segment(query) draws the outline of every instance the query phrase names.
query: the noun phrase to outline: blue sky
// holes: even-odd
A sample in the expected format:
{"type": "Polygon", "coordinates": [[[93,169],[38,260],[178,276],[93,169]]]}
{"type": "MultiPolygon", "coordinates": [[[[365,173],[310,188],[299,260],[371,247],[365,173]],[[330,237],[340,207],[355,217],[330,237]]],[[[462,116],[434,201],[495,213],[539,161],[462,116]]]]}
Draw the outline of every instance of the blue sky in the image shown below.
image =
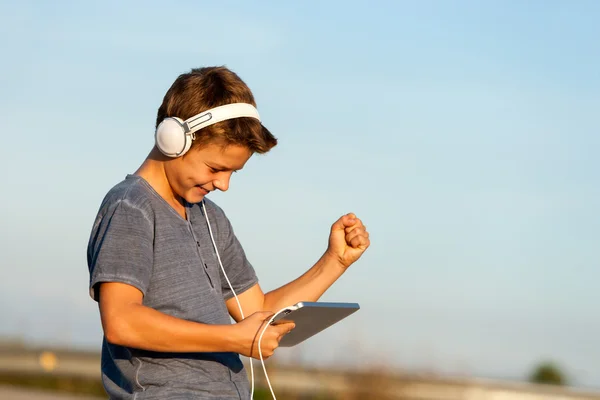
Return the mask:
{"type": "Polygon", "coordinates": [[[155,114],[165,92],[177,75],[199,65],[227,65],[244,79],[254,91],[263,120],[281,142],[270,154],[254,157],[234,179],[229,192],[212,196],[226,211],[267,291],[301,275],[325,250],[329,225],[345,212],[357,212],[371,231],[372,247],[322,299],[359,302],[362,311],[297,348],[281,350],[280,357],[322,364],[384,364],[451,375],[521,378],[540,360],[555,359],[578,385],[600,387],[600,333],[599,312],[600,164],[596,155],[600,146],[600,51],[598,47],[600,3],[588,1],[263,2],[171,2],[168,9],[160,2],[4,2],[0,2],[0,42],[4,61],[0,66],[3,146],[0,209],[0,303],[0,335],[23,335],[29,340],[98,348],[101,336],[97,307],[87,295],[86,246],[93,219],[106,190],[137,168],[152,147],[155,114]]]}

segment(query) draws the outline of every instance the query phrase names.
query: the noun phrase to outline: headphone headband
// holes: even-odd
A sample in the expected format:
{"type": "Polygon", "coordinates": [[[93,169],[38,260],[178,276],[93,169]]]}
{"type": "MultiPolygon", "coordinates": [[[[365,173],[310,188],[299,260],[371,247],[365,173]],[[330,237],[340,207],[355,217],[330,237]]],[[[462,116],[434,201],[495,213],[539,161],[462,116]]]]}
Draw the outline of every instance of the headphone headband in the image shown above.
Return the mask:
{"type": "Polygon", "coordinates": [[[258,111],[253,105],[246,103],[232,103],[207,110],[191,117],[184,121],[176,117],[167,117],[157,127],[155,133],[155,142],[158,149],[165,155],[171,157],[178,157],[186,153],[190,148],[192,143],[195,138],[195,132],[219,122],[235,118],[246,117],[254,118],[260,121],[260,117],[258,111]]]}
{"type": "Polygon", "coordinates": [[[233,103],[210,109],[187,119],[183,124],[184,129],[186,133],[193,133],[207,126],[229,119],[244,117],[251,117],[260,121],[260,117],[258,111],[253,105],[245,103],[233,103]]]}

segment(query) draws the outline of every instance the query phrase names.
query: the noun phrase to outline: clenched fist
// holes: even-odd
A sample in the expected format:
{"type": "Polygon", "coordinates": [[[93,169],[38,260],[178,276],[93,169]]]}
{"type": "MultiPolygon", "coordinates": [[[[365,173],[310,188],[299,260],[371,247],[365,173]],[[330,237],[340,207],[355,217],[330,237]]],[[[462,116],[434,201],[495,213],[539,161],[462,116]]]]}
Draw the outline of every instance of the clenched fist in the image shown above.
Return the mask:
{"type": "Polygon", "coordinates": [[[338,260],[341,265],[346,268],[359,259],[364,252],[370,245],[369,234],[366,229],[361,220],[352,213],[343,216],[332,225],[329,240],[329,245],[326,253],[331,257],[338,260]]]}

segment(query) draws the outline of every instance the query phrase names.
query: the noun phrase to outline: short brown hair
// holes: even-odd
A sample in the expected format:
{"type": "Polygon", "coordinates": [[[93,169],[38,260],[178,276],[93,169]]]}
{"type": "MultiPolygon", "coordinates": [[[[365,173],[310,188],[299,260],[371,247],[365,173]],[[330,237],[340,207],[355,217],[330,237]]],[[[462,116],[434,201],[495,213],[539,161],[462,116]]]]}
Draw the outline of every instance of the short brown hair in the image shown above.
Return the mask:
{"type": "MultiPolygon", "coordinates": [[[[233,103],[248,103],[257,107],[252,92],[239,76],[224,66],[219,67],[208,67],[193,69],[188,73],[180,75],[174,82],[165,95],[157,113],[156,128],[166,117],[176,117],[185,120],[204,111],[215,107],[233,103]]],[[[192,148],[216,142],[225,145],[235,144],[244,146],[254,153],[266,153],[277,144],[277,140],[258,120],[248,117],[241,117],[219,122],[204,128],[197,133],[192,148]]]]}

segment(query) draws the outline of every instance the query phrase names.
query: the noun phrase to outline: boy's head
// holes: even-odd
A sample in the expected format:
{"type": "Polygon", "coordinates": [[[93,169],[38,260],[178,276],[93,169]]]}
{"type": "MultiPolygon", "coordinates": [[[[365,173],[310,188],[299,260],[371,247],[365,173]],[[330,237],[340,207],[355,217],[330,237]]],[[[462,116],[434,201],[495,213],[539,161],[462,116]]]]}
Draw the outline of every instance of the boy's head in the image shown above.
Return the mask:
{"type": "MultiPolygon", "coordinates": [[[[205,127],[196,132],[191,148],[182,156],[169,159],[163,163],[164,172],[173,195],[184,199],[189,203],[198,203],[210,192],[216,190],[227,191],[232,173],[242,169],[253,153],[264,154],[277,144],[277,139],[264,127],[258,119],[250,117],[239,117],[221,121],[205,127]]],[[[157,113],[156,128],[165,118],[176,117],[184,121],[196,115],[213,108],[235,103],[246,103],[256,106],[252,93],[245,83],[233,72],[224,67],[207,67],[193,70],[178,77],[167,92],[157,113]]]]}
{"type": "MultiPolygon", "coordinates": [[[[177,117],[184,120],[215,107],[235,103],[247,103],[256,106],[252,92],[237,74],[224,67],[206,67],[192,70],[188,73],[180,75],[175,81],[165,95],[157,113],[156,128],[166,117],[177,117]]],[[[196,138],[192,144],[192,149],[214,144],[222,146],[237,145],[245,147],[252,153],[262,154],[267,152],[277,144],[277,140],[258,120],[248,117],[240,117],[231,119],[213,124],[202,129],[195,134],[196,138]]]]}

